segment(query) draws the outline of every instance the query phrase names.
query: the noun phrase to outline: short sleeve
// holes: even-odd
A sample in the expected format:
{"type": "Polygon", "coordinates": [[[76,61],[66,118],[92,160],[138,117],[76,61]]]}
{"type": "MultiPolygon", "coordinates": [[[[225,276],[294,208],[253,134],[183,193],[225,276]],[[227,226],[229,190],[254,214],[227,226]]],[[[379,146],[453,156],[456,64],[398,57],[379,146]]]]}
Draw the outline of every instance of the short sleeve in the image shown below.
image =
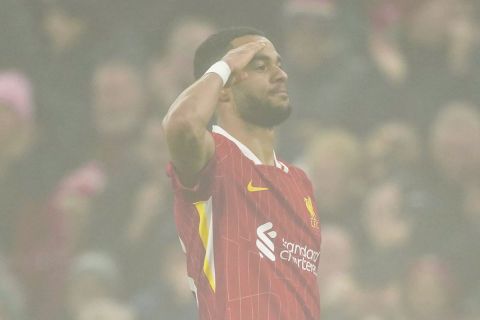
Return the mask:
{"type": "Polygon", "coordinates": [[[211,195],[213,191],[216,166],[216,156],[214,155],[207,163],[204,168],[200,171],[199,176],[197,181],[193,187],[187,187],[181,182],[175,167],[173,163],[169,162],[166,168],[167,175],[170,177],[173,190],[176,196],[180,196],[184,198],[190,202],[194,202],[208,199],[211,195]]]}

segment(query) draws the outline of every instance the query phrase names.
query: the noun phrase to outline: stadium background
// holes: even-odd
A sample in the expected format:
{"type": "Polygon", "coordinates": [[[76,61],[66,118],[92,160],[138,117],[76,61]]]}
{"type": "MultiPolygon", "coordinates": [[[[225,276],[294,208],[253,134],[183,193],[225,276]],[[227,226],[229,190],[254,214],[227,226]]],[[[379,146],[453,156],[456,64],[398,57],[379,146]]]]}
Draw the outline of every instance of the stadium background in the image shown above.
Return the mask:
{"type": "Polygon", "coordinates": [[[164,171],[166,157],[160,122],[174,97],[192,81],[191,62],[195,46],[218,27],[249,25],[265,31],[278,47],[289,75],[289,90],[295,111],[280,131],[276,153],[308,171],[316,190],[323,232],[320,278],[323,320],[411,319],[415,320],[480,319],[480,38],[479,0],[264,0],[260,1],[190,0],[0,0],[0,320],[112,319],[195,319],[195,303],[186,285],[184,261],[172,221],[171,195],[164,171]]]}

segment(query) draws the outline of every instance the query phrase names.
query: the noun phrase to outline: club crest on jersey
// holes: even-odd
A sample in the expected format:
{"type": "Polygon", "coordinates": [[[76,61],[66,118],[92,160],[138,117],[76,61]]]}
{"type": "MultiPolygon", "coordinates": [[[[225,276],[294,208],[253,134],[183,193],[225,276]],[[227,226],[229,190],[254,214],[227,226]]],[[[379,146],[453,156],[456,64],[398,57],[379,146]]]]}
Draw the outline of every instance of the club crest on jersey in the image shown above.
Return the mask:
{"type": "Polygon", "coordinates": [[[304,198],[305,204],[307,209],[310,216],[311,226],[312,227],[316,229],[319,229],[319,221],[316,212],[315,212],[312,200],[310,196],[304,198]]]}

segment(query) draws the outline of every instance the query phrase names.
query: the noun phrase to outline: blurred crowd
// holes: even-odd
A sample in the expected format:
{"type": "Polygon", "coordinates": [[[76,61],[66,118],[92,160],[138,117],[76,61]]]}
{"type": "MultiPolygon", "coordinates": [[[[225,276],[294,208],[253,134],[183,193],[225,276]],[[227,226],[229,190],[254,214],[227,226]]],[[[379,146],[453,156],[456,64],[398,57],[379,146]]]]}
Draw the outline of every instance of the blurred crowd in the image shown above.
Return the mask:
{"type": "Polygon", "coordinates": [[[176,234],[172,210],[172,196],[164,169],[168,160],[161,127],[161,119],[177,95],[193,81],[192,62],[195,48],[216,29],[233,25],[249,25],[265,31],[282,55],[289,78],[289,91],[294,110],[290,119],[278,129],[277,154],[307,171],[314,185],[323,232],[319,276],[323,319],[334,320],[480,320],[480,79],[480,2],[476,0],[266,0],[262,1],[184,0],[0,0],[0,247],[0,320],[111,320],[195,319],[195,302],[187,283],[184,257],[176,234]]]}

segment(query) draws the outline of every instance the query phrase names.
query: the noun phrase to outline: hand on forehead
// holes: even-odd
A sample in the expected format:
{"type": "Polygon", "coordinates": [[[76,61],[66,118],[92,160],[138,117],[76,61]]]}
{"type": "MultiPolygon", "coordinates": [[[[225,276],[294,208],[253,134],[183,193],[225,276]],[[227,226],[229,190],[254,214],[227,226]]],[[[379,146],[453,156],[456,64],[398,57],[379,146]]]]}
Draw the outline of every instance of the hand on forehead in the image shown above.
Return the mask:
{"type": "Polygon", "coordinates": [[[256,35],[245,35],[247,36],[242,36],[234,39],[231,41],[231,45],[235,48],[251,42],[262,42],[266,44],[266,47],[270,47],[274,49],[274,47],[270,40],[262,36],[256,35]]]}
{"type": "Polygon", "coordinates": [[[254,45],[257,43],[264,43],[265,47],[258,52],[257,52],[256,56],[260,55],[264,57],[268,57],[275,61],[279,59],[280,56],[272,42],[268,39],[262,36],[258,35],[247,35],[236,38],[232,40],[231,45],[235,48],[245,45],[254,45]]]}

